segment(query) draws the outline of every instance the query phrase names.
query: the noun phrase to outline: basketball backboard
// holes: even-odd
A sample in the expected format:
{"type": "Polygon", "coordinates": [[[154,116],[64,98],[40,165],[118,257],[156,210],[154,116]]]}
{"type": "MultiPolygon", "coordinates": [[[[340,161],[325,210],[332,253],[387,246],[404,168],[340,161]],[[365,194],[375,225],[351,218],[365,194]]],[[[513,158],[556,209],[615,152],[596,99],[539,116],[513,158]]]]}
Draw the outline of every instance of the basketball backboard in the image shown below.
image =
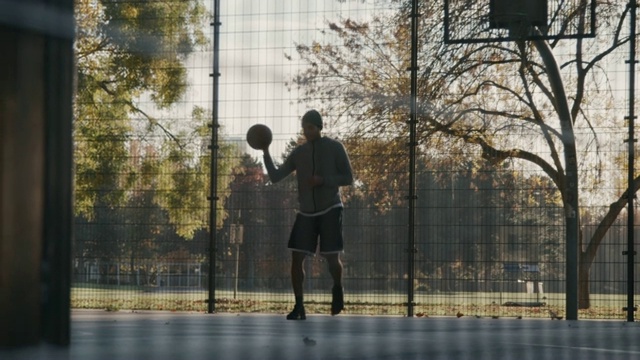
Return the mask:
{"type": "Polygon", "coordinates": [[[444,0],[445,9],[445,43],[472,43],[544,39],[586,38],[595,36],[595,0],[444,0]]]}

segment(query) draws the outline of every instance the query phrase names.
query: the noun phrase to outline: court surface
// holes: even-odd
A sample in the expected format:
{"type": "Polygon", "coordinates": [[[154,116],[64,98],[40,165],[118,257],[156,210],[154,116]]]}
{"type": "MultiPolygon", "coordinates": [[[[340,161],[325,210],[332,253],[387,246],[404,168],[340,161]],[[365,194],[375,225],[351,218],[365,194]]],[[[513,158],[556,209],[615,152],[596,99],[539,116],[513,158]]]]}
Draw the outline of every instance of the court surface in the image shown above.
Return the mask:
{"type": "Polygon", "coordinates": [[[0,350],[0,359],[87,359],[146,359],[413,359],[612,359],[640,359],[640,326],[637,322],[580,320],[576,321],[541,319],[454,317],[430,317],[412,318],[388,316],[334,316],[308,314],[307,321],[287,321],[282,314],[221,314],[79,310],[73,310],[72,315],[72,344],[67,348],[44,345],[28,348],[0,350]]]}

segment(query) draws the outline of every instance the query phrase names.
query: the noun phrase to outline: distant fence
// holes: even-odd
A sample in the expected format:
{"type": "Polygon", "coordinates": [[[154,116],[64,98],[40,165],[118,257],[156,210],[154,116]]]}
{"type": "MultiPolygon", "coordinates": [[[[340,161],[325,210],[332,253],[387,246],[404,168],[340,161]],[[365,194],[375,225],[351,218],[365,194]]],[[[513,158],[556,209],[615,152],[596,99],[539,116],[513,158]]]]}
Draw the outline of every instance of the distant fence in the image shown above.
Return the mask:
{"type": "Polygon", "coordinates": [[[74,273],[73,280],[80,283],[114,285],[184,287],[206,288],[207,277],[205,269],[209,266],[202,263],[157,263],[147,266],[140,266],[132,267],[125,263],[108,263],[90,262],[74,268],[74,273]]]}
{"type": "MultiPolygon", "coordinates": [[[[301,140],[300,117],[307,108],[319,108],[325,119],[323,134],[343,141],[357,177],[354,186],[343,188],[345,253],[343,257],[347,312],[406,315],[408,306],[415,306],[416,313],[450,315],[454,308],[481,315],[513,312],[512,302],[520,305],[518,315],[537,317],[564,310],[566,260],[565,211],[558,184],[564,181],[559,126],[552,102],[544,101],[543,79],[521,83],[520,72],[538,65],[523,66],[499,52],[467,52],[479,58],[459,57],[456,48],[443,45],[440,2],[421,2],[418,94],[419,116],[415,143],[409,142],[411,45],[408,2],[350,1],[288,1],[265,2],[239,0],[220,2],[220,24],[207,17],[217,2],[209,0],[196,9],[194,1],[116,1],[80,2],[76,10],[78,85],[75,106],[75,229],[73,281],[74,306],[190,310],[204,311],[213,303],[217,311],[259,311],[284,313],[293,303],[289,272],[290,252],[285,248],[298,206],[296,184],[292,177],[272,185],[265,172],[261,153],[246,146],[245,131],[256,122],[268,125],[273,131],[272,155],[279,164],[301,140]],[[416,146],[415,168],[409,169],[410,146],[416,146]],[[220,25],[218,49],[214,45],[214,26],[220,25]],[[215,224],[209,207],[215,202],[215,224]],[[486,82],[474,83],[481,73],[486,82]]],[[[581,246],[585,252],[606,215],[626,189],[627,129],[624,124],[626,72],[622,67],[627,49],[620,47],[596,68],[602,71],[591,78],[574,127],[580,159],[581,246]]],[[[580,310],[583,318],[624,318],[625,294],[628,290],[625,252],[627,209],[614,214],[588,271],[591,308],[580,310]]],[[[332,281],[321,256],[306,262],[305,290],[316,312],[327,311],[332,281]]],[[[561,64],[575,61],[574,44],[560,42],[553,50],[561,64]]],[[[535,51],[506,44],[510,58],[525,50],[525,61],[539,61],[535,51]]],[[[579,85],[571,66],[565,67],[568,88],[579,85]]],[[[614,36],[610,27],[598,29],[603,44],[614,36]]],[[[626,5],[606,4],[613,15],[626,5]]],[[[594,58],[595,45],[581,55],[594,58]]]]}

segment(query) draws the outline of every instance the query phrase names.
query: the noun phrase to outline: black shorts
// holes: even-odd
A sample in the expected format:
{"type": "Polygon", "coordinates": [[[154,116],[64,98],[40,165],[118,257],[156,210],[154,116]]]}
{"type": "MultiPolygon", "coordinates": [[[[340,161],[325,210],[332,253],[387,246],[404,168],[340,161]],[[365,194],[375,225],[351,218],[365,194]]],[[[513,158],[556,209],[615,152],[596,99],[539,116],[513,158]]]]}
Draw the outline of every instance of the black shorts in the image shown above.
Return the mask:
{"type": "Polygon", "coordinates": [[[343,251],[342,220],[343,207],[337,207],[324,214],[316,216],[307,216],[298,214],[292,229],[288,245],[288,248],[294,251],[299,251],[314,255],[319,245],[319,252],[322,254],[339,253],[343,251]]]}

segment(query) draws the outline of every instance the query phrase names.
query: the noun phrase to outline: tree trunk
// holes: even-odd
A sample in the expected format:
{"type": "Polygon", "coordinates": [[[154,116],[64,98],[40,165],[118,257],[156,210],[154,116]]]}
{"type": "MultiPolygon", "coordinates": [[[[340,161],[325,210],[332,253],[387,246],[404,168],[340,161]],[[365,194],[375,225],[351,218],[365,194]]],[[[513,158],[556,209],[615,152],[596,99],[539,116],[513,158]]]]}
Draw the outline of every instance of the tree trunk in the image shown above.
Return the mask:
{"type": "Polygon", "coordinates": [[[582,252],[581,255],[581,260],[579,263],[579,303],[578,305],[579,309],[589,309],[591,305],[590,300],[590,273],[591,261],[586,260],[586,253],[582,252]]]}

